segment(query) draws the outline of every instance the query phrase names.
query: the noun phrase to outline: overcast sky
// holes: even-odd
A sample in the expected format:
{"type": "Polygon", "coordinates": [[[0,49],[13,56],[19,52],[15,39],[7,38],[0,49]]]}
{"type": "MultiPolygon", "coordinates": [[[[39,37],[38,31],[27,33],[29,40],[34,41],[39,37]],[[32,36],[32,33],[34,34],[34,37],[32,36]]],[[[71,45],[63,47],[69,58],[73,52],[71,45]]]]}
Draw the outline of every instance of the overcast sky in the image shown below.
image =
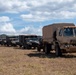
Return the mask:
{"type": "Polygon", "coordinates": [[[0,34],[13,34],[11,35],[18,34],[33,34],[42,35],[42,27],[46,25],[54,23],[67,22],[76,24],[76,0],[0,0],[0,34]]]}

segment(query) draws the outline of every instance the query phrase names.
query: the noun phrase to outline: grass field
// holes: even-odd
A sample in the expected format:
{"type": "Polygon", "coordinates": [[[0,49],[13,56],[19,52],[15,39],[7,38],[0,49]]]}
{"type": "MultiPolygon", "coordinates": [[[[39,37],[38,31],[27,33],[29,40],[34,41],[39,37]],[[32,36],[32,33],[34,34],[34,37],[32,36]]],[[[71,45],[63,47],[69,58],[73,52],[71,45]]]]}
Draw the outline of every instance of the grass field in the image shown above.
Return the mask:
{"type": "Polygon", "coordinates": [[[65,54],[61,57],[56,57],[55,54],[51,53],[53,54],[45,55],[45,54],[41,52],[42,53],[37,52],[37,50],[27,50],[21,49],[14,47],[0,47],[0,75],[76,75],[76,53],[65,54]]]}

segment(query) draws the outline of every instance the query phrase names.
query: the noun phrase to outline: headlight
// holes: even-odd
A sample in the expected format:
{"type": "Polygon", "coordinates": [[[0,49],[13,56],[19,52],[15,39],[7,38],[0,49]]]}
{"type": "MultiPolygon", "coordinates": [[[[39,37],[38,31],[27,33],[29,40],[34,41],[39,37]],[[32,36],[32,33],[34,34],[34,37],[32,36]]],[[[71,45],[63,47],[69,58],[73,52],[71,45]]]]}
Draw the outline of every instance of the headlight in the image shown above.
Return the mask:
{"type": "Polygon", "coordinates": [[[69,48],[71,46],[69,45],[65,45],[66,48],[69,48]]]}
{"type": "Polygon", "coordinates": [[[71,46],[69,44],[65,44],[63,47],[64,48],[69,48],[71,46]]]}

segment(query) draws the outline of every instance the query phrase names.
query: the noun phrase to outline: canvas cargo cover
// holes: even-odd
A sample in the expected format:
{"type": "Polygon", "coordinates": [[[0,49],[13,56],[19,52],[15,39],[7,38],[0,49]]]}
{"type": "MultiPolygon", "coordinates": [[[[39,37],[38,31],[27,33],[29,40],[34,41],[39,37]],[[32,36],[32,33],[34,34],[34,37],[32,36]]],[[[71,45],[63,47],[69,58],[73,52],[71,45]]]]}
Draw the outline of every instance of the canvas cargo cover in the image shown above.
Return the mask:
{"type": "Polygon", "coordinates": [[[50,43],[53,39],[53,32],[57,30],[59,28],[61,28],[65,26],[76,26],[72,23],[54,23],[56,24],[51,24],[43,27],[42,31],[43,35],[43,41],[50,41],[50,43]]]}

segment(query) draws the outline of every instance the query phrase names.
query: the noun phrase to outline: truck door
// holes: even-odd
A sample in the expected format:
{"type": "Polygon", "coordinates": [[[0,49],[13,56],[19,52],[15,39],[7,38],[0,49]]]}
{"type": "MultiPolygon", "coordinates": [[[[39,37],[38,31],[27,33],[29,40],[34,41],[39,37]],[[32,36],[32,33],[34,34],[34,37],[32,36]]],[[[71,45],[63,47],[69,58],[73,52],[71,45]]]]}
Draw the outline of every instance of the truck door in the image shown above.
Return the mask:
{"type": "Polygon", "coordinates": [[[60,27],[57,31],[57,40],[60,42],[64,41],[63,40],[63,29],[60,29],[60,27]]]}

